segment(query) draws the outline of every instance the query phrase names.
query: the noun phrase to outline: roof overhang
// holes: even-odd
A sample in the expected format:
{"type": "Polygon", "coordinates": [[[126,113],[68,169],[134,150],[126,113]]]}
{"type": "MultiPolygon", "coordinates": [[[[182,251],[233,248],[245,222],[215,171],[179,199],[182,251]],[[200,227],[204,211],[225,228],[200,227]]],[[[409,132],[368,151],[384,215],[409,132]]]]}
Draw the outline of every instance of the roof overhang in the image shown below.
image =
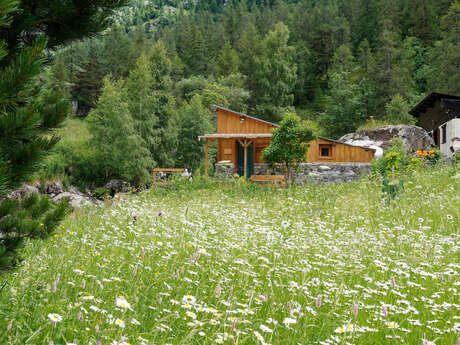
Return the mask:
{"type": "Polygon", "coordinates": [[[437,100],[443,99],[460,100],[460,96],[457,96],[439,93],[433,92],[429,94],[421,101],[410,110],[409,113],[410,114],[416,117],[419,117],[421,113],[425,112],[428,108],[432,107],[437,100]]]}
{"type": "Polygon", "coordinates": [[[218,139],[250,139],[265,138],[269,138],[273,135],[270,133],[217,133],[213,134],[205,134],[202,136],[197,137],[201,140],[202,139],[213,139],[211,140],[218,139]]]}
{"type": "Polygon", "coordinates": [[[279,125],[274,123],[270,122],[242,113],[236,111],[223,107],[217,105],[213,105],[213,106],[216,110],[219,109],[229,112],[233,113],[239,116],[251,119],[264,123],[271,125],[275,127],[279,127],[279,125]]]}

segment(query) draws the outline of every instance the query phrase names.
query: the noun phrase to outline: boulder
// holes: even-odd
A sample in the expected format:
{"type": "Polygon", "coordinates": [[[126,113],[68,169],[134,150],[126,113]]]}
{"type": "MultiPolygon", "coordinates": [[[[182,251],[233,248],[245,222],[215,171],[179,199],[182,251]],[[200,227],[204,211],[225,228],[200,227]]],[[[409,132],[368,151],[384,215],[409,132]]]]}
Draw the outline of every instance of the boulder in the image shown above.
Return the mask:
{"type": "Polygon", "coordinates": [[[19,189],[12,192],[8,195],[8,198],[20,200],[27,194],[32,193],[39,193],[39,189],[37,187],[30,185],[25,185],[19,189]]]}
{"type": "Polygon", "coordinates": [[[86,197],[85,196],[74,193],[68,192],[64,192],[57,195],[53,198],[53,202],[59,202],[65,199],[66,199],[70,202],[69,203],[73,208],[77,208],[91,203],[91,201],[86,197]]]}
{"type": "Polygon", "coordinates": [[[56,195],[63,193],[63,186],[62,182],[58,180],[59,181],[48,181],[46,184],[45,191],[47,194],[56,195]]]}
{"type": "Polygon", "coordinates": [[[113,196],[118,193],[123,192],[128,192],[130,189],[130,184],[127,182],[122,180],[116,179],[112,179],[103,187],[109,189],[111,192],[111,196],[113,196]]]}
{"type": "Polygon", "coordinates": [[[391,146],[392,139],[397,138],[402,139],[404,145],[409,152],[415,152],[420,149],[425,149],[428,147],[435,146],[433,140],[423,128],[417,126],[405,125],[390,125],[374,129],[362,130],[355,133],[346,134],[339,139],[339,141],[352,145],[372,148],[376,149],[376,158],[380,158],[382,155],[384,150],[391,146]]]}

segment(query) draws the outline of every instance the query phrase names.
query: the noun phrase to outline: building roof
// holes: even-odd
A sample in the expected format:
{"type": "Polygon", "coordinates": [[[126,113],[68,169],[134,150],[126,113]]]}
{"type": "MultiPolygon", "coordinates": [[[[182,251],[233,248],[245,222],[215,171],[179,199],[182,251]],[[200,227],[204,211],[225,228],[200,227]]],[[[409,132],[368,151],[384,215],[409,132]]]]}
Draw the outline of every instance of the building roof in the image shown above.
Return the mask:
{"type": "Polygon", "coordinates": [[[239,139],[246,138],[250,139],[261,138],[270,138],[272,135],[272,133],[217,133],[213,134],[204,134],[203,136],[199,136],[199,139],[205,138],[206,139],[239,139]]]}
{"type": "Polygon", "coordinates": [[[280,125],[270,122],[242,113],[236,111],[223,107],[217,105],[213,105],[214,108],[217,109],[222,109],[222,110],[230,112],[243,117],[248,118],[261,122],[277,127],[280,125]]]}
{"type": "Polygon", "coordinates": [[[460,116],[460,96],[449,95],[440,93],[433,92],[429,94],[421,101],[410,110],[408,113],[418,118],[422,112],[423,114],[428,108],[432,107],[437,100],[441,100],[441,105],[449,114],[453,114],[455,116],[460,116]]]}

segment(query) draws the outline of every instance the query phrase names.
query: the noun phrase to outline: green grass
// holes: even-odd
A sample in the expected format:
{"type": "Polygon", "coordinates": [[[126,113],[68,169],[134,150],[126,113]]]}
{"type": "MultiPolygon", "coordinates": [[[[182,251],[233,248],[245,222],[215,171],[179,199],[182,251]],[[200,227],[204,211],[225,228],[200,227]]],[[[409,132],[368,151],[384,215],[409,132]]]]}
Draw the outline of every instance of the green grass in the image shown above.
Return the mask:
{"type": "Polygon", "coordinates": [[[0,295],[0,344],[157,344],[303,344],[423,344],[423,339],[440,344],[457,344],[460,326],[459,307],[460,180],[453,168],[438,168],[419,173],[406,181],[406,191],[386,208],[381,205],[381,184],[371,179],[356,183],[284,189],[262,188],[240,184],[234,187],[202,183],[201,187],[183,185],[176,191],[150,191],[137,196],[129,195],[109,205],[78,211],[71,215],[53,237],[45,241],[29,241],[25,246],[22,265],[14,271],[3,274],[0,295]],[[54,324],[47,316],[54,312],[63,320],[54,324]]]}
{"type": "Polygon", "coordinates": [[[372,120],[366,120],[366,122],[358,127],[355,131],[370,130],[375,129],[389,125],[393,125],[394,124],[387,121],[379,120],[370,119],[372,120]]]}
{"type": "Polygon", "coordinates": [[[61,128],[56,129],[56,134],[62,138],[58,145],[73,146],[77,146],[85,144],[90,139],[91,135],[88,129],[87,123],[85,120],[77,118],[68,118],[65,122],[61,128]]]}

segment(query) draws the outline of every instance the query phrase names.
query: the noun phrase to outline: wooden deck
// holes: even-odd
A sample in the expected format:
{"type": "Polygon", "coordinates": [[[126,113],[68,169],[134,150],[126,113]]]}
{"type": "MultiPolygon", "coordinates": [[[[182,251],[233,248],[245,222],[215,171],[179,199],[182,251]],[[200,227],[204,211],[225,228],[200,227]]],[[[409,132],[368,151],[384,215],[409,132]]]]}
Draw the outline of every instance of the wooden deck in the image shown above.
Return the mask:
{"type": "Polygon", "coordinates": [[[251,182],[267,184],[275,184],[283,186],[287,185],[286,184],[285,176],[283,175],[253,175],[249,178],[251,182]]]}

